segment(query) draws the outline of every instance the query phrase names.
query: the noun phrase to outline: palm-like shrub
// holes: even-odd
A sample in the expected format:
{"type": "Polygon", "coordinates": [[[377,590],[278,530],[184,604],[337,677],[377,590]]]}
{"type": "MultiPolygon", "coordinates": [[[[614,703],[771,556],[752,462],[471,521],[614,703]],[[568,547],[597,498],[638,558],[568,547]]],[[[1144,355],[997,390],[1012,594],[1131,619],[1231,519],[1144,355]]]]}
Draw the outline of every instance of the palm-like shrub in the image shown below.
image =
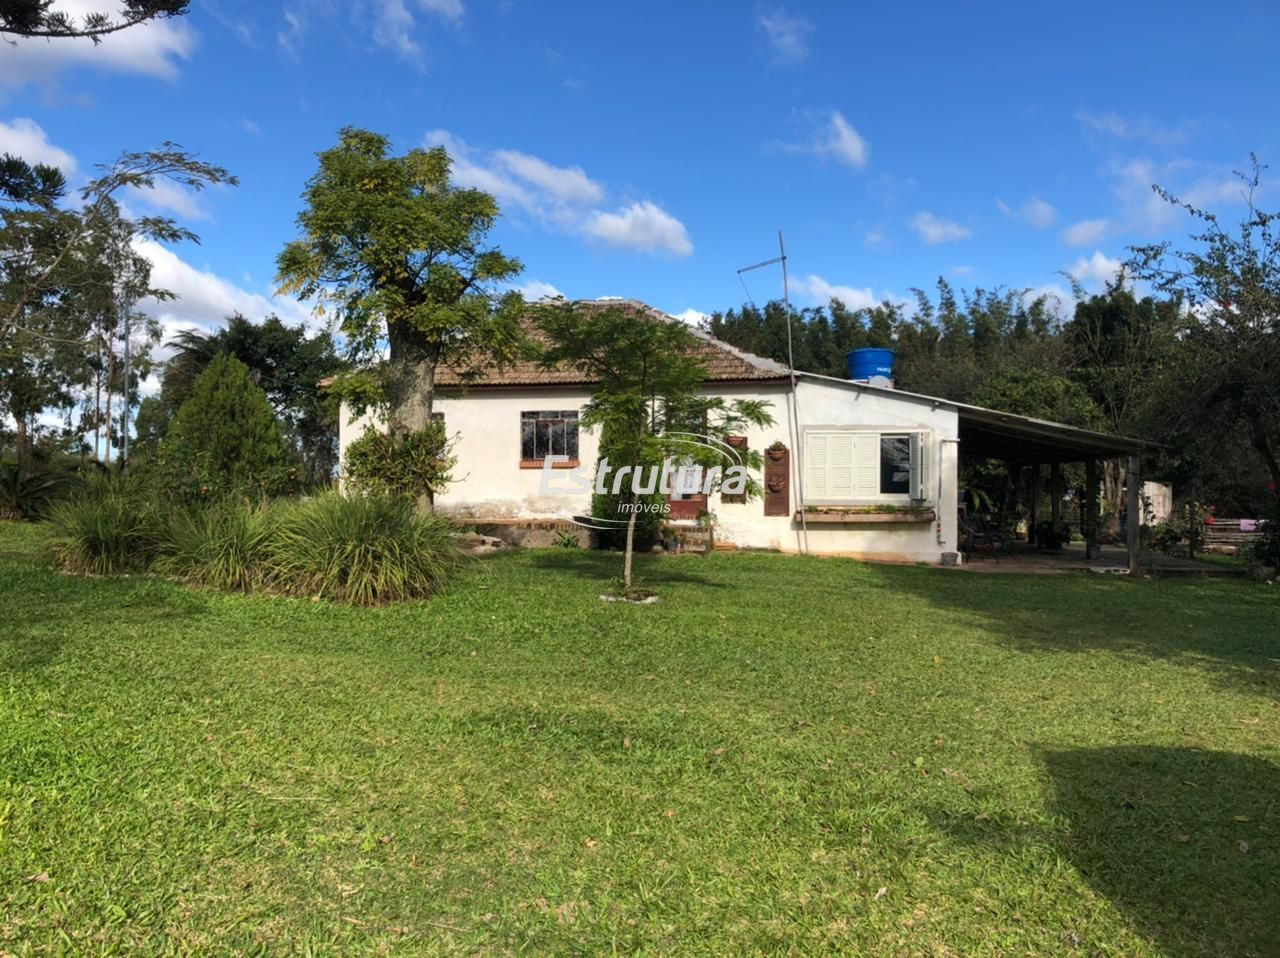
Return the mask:
{"type": "Polygon", "coordinates": [[[106,575],[146,570],[154,558],[163,536],[164,520],[155,503],[119,477],[104,476],[93,479],[70,498],[52,505],[49,516],[52,533],[50,547],[56,563],[66,571],[82,574],[106,575]]]}
{"type": "Polygon", "coordinates": [[[268,573],[272,590],[293,595],[318,596],[357,605],[367,606],[428,597],[442,588],[460,561],[452,524],[441,516],[417,514],[408,498],[376,495],[345,496],[332,492],[293,504],[283,515],[271,539],[268,573]]]}
{"type": "Polygon", "coordinates": [[[10,463],[2,463],[0,467],[0,519],[17,520],[35,520],[45,517],[54,503],[61,498],[65,498],[74,488],[78,478],[71,472],[55,469],[36,471],[10,463]]]}
{"type": "Polygon", "coordinates": [[[278,526],[281,506],[268,502],[256,505],[244,502],[226,502],[218,504],[176,512],[168,525],[155,567],[156,572],[213,588],[231,591],[250,591],[262,580],[273,537],[278,526]]]}

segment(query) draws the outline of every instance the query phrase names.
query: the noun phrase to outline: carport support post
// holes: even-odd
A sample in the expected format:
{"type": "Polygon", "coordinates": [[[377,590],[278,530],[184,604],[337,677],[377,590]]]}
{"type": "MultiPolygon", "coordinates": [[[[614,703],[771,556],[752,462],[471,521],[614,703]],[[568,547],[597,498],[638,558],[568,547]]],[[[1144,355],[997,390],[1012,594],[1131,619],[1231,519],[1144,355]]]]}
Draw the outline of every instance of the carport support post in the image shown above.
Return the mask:
{"type": "Polygon", "coordinates": [[[1054,532],[1058,533],[1062,525],[1062,498],[1061,463],[1055,460],[1050,467],[1050,515],[1054,532]]]}
{"type": "Polygon", "coordinates": [[[1126,525],[1129,571],[1131,575],[1139,575],[1139,535],[1141,524],[1140,501],[1139,457],[1131,454],[1128,459],[1128,466],[1126,478],[1126,525]]]}
{"type": "Polygon", "coordinates": [[[1096,559],[1099,555],[1098,532],[1098,461],[1090,457],[1086,462],[1086,483],[1083,520],[1087,559],[1096,559]]]}
{"type": "Polygon", "coordinates": [[[1038,545],[1038,529],[1041,492],[1040,488],[1041,468],[1039,462],[1030,466],[1029,488],[1030,502],[1030,515],[1028,531],[1028,542],[1032,545],[1038,545]]]}

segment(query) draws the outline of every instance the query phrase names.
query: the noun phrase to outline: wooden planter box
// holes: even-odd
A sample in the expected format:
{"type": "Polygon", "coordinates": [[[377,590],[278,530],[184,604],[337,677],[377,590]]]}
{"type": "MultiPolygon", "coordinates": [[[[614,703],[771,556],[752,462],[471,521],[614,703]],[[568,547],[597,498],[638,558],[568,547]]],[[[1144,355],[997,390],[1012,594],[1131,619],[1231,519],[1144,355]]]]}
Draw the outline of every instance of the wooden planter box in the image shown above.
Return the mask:
{"type": "Polygon", "coordinates": [[[850,524],[925,523],[934,521],[937,513],[932,508],[906,511],[886,512],[864,512],[832,510],[818,512],[796,511],[795,518],[796,523],[819,524],[850,524]]]}

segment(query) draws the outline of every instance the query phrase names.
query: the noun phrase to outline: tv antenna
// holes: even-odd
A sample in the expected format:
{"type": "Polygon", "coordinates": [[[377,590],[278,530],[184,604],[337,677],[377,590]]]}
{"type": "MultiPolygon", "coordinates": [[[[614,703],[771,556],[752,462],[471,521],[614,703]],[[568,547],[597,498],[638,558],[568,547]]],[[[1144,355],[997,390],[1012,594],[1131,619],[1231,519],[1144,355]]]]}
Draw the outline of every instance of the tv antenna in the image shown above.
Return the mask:
{"type": "Polygon", "coordinates": [[[787,361],[791,394],[789,405],[789,417],[794,455],[793,475],[797,492],[802,535],[802,553],[808,553],[807,522],[803,499],[800,434],[797,408],[798,404],[797,381],[794,359],[792,329],[792,313],[789,298],[789,285],[787,263],[783,233],[780,228],[778,234],[779,256],[737,270],[737,274],[745,289],[744,273],[771,266],[780,264],[782,273],[786,327],[787,361]]]}

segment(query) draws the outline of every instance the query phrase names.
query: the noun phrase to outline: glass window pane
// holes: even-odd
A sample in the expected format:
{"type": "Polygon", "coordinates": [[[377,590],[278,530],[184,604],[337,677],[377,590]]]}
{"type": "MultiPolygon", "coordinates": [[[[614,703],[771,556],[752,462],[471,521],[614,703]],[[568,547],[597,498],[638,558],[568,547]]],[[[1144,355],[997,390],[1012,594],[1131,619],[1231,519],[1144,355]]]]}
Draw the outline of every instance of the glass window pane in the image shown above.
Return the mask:
{"type": "Polygon", "coordinates": [[[521,429],[521,458],[525,460],[537,459],[535,441],[535,422],[522,416],[521,429]]]}
{"type": "Polygon", "coordinates": [[[880,493],[886,495],[910,495],[910,441],[908,436],[882,436],[880,444],[880,460],[881,470],[880,493]]]}

